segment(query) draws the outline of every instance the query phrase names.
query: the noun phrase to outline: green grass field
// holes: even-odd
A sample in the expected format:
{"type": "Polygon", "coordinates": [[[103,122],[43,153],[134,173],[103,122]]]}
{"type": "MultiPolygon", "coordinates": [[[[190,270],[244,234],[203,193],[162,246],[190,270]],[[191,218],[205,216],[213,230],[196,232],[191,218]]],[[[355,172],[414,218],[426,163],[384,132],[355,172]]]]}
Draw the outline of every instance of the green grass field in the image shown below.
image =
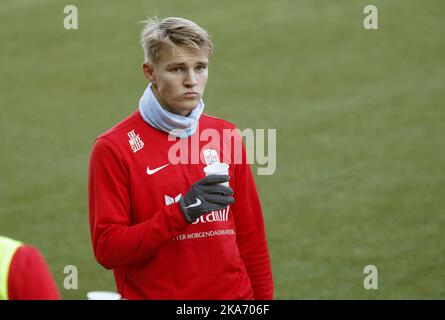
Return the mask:
{"type": "Polygon", "coordinates": [[[445,47],[443,39],[445,3],[440,0],[360,1],[218,1],[112,1],[2,0],[0,6],[0,174],[0,233],[35,245],[46,256],[64,299],[84,299],[89,290],[115,290],[112,273],[95,262],[90,244],[87,201],[87,177],[89,153],[95,137],[135,110],[146,83],[141,71],[142,51],[137,41],[142,27],[137,22],[148,16],[182,16],[195,20],[212,34],[215,47],[205,99],[207,113],[234,122],[241,128],[277,128],[277,169],[274,175],[256,177],[263,206],[277,299],[445,299],[445,196],[445,108],[445,47]],[[363,6],[374,3],[379,8],[379,29],[372,31],[363,29],[363,6]],[[79,8],[79,30],[66,31],[63,27],[63,7],[73,3],[79,8]],[[79,290],[64,290],[64,265],[76,265],[79,271],[79,290]],[[378,290],[365,290],[363,269],[367,264],[378,267],[378,290]]]}

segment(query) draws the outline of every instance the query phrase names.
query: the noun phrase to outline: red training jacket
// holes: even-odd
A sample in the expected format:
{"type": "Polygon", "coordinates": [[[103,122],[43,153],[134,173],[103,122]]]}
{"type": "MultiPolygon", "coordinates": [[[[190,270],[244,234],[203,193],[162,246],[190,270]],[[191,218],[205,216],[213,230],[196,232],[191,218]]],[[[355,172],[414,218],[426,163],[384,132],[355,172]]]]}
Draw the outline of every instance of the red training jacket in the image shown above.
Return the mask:
{"type": "Polygon", "coordinates": [[[59,300],[60,296],[56,285],[49,269],[44,259],[38,250],[31,246],[23,245],[16,251],[12,259],[9,271],[8,280],[8,292],[9,300],[59,300]]]}
{"type": "Polygon", "coordinates": [[[113,269],[118,292],[127,299],[273,299],[273,281],[261,207],[250,166],[246,160],[246,155],[240,135],[223,138],[224,131],[235,129],[234,125],[226,121],[203,114],[200,118],[198,129],[191,137],[169,141],[167,133],[158,130],[146,123],[137,111],[97,138],[91,153],[89,173],[89,217],[93,249],[98,262],[107,269],[113,269]],[[205,177],[203,169],[206,165],[200,158],[204,149],[212,149],[218,151],[220,160],[229,164],[230,184],[234,191],[235,203],[222,210],[209,212],[191,224],[186,221],[177,202],[187,193],[193,183],[205,177]],[[234,151],[237,142],[240,146],[242,163],[234,164],[235,157],[241,156],[234,151]],[[224,150],[224,143],[232,142],[232,150],[224,150]],[[183,161],[176,163],[173,156],[182,156],[183,161]]]}

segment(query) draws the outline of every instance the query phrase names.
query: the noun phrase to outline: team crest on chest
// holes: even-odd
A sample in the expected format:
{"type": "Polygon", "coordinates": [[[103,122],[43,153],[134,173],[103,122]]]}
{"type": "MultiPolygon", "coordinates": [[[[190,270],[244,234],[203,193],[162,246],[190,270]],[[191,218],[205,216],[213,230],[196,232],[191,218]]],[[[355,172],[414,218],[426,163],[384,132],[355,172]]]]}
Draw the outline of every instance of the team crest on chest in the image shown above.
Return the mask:
{"type": "Polygon", "coordinates": [[[164,195],[165,201],[165,205],[167,206],[171,204],[173,204],[177,202],[181,199],[182,195],[183,194],[180,194],[175,197],[171,197],[167,195],[164,195]]]}
{"type": "Polygon", "coordinates": [[[139,138],[139,134],[136,134],[134,130],[131,131],[127,133],[127,134],[129,138],[129,142],[130,146],[134,153],[135,153],[140,150],[144,147],[144,143],[140,137],[139,138]]]}

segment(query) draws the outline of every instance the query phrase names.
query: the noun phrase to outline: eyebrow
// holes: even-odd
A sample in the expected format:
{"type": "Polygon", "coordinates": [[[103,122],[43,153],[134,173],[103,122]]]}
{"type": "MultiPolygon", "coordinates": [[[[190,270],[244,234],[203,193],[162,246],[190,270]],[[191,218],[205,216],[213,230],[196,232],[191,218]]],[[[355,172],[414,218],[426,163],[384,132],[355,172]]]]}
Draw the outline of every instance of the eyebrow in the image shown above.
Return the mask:
{"type": "MultiPolygon", "coordinates": [[[[182,62],[179,62],[175,63],[171,63],[166,66],[168,68],[180,66],[185,66],[186,64],[182,62]]],[[[195,64],[200,65],[208,65],[208,62],[203,61],[199,61],[195,64]]]]}

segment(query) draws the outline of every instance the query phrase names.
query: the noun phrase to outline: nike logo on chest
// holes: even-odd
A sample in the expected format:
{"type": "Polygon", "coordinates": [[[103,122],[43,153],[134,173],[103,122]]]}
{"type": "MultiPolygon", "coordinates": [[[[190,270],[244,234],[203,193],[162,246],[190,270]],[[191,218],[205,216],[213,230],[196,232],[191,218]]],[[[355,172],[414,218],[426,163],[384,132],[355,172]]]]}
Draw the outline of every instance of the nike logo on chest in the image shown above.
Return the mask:
{"type": "Polygon", "coordinates": [[[161,170],[169,165],[170,164],[165,164],[167,165],[164,165],[154,169],[150,169],[148,165],[146,171],[146,172],[148,175],[152,175],[161,170]]]}

